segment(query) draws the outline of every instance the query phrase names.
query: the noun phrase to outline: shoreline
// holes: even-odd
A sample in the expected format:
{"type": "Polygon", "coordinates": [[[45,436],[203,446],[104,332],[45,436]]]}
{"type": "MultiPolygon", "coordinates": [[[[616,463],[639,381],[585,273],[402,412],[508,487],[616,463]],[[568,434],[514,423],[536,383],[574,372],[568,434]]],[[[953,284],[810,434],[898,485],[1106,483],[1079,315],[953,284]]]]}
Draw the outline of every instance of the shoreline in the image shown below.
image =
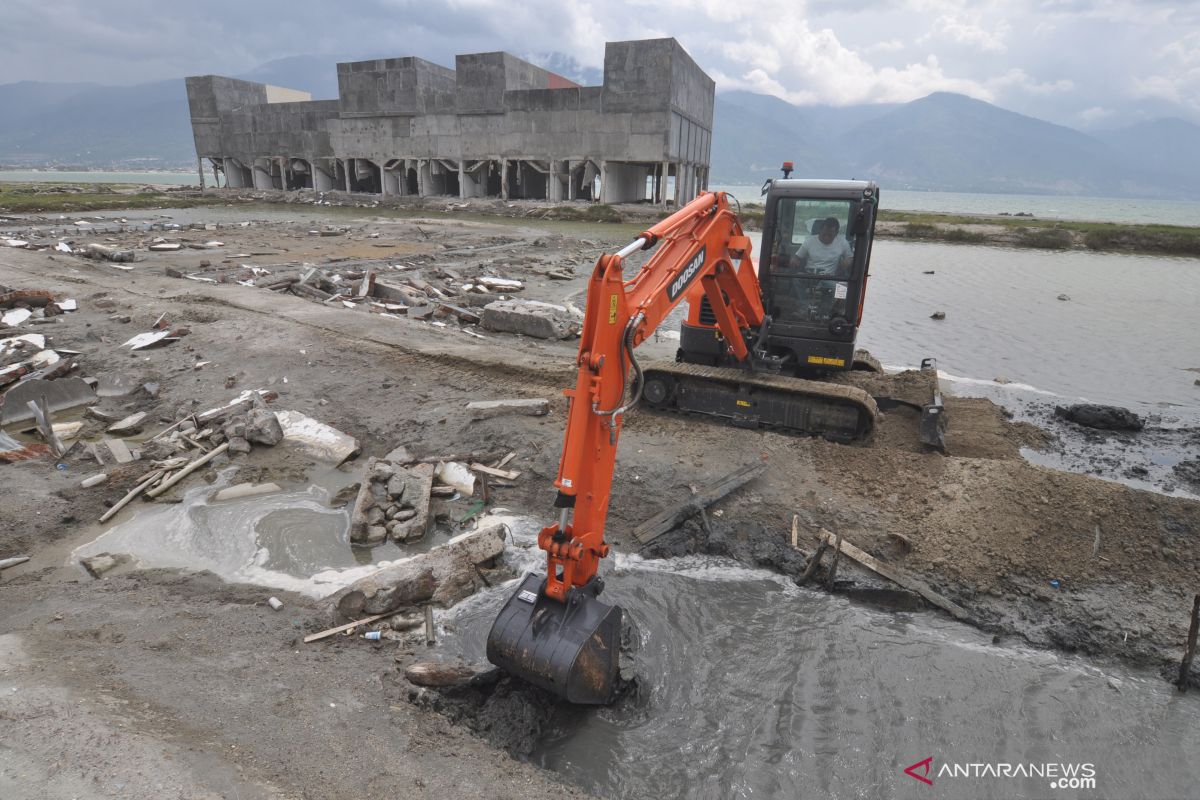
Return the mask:
{"type": "MultiPolygon", "coordinates": [[[[1200,227],[1061,220],[1021,215],[952,214],[886,210],[879,212],[876,234],[878,238],[1058,251],[1108,252],[1155,256],[1200,258],[1200,227]]],[[[224,189],[204,191],[172,185],[36,183],[0,182],[0,214],[22,215],[80,213],[88,211],[181,208],[215,205],[276,204],[315,205],[315,198],[311,191],[224,189]]],[[[606,205],[580,202],[551,203],[546,201],[437,197],[418,198],[327,192],[320,197],[321,207],[369,208],[387,212],[432,214],[622,224],[634,226],[649,225],[671,213],[649,204],[606,205]]],[[[740,212],[746,230],[759,230],[763,215],[763,206],[747,204],[740,212]]]]}

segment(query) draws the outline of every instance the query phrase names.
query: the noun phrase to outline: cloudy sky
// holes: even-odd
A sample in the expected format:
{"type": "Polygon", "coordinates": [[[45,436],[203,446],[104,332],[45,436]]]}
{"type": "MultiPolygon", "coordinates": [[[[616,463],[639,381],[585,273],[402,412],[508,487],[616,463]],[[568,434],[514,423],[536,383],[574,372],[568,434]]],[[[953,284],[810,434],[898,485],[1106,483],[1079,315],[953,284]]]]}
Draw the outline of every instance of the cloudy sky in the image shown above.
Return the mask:
{"type": "Polygon", "coordinates": [[[454,53],[504,49],[536,60],[558,52],[586,68],[602,67],[604,41],[674,35],[723,89],[743,89],[772,94],[797,103],[845,104],[908,101],[938,90],[959,92],[1020,112],[1080,128],[1120,126],[1139,119],[1175,115],[1200,123],[1200,2],[1193,0],[815,0],[636,0],[624,3],[589,0],[364,0],[339,3],[315,0],[209,0],[185,3],[138,0],[4,0],[0,5],[0,82],[24,80],[81,81],[124,84],[203,73],[241,74],[274,59],[305,54],[336,59],[387,55],[417,55],[452,66],[454,53]]]}

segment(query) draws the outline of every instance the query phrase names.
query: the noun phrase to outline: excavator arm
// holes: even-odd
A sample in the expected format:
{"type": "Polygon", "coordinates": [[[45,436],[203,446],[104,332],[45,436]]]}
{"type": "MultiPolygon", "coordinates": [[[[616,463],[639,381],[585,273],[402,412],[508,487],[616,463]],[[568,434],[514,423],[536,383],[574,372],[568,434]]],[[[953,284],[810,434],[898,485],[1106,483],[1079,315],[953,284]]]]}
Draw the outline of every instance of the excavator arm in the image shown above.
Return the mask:
{"type": "Polygon", "coordinates": [[[547,594],[563,602],[568,588],[583,586],[596,574],[599,561],[607,555],[604,533],[622,418],[640,394],[640,372],[634,351],[697,285],[708,299],[731,354],[741,361],[748,357],[747,332],[757,331],[763,320],[761,294],[751,258],[751,244],[723,193],[706,193],[648,230],[621,252],[600,256],[588,285],[586,310],[577,360],[578,370],[575,388],[564,392],[570,400],[565,440],[557,480],[560,520],[542,530],[538,545],[548,553],[547,594]],[[623,277],[625,257],[638,250],[658,246],[656,251],[630,280],[623,277]],[[629,370],[635,373],[629,385],[629,370]]]}
{"type": "Polygon", "coordinates": [[[537,544],[547,553],[547,575],[529,574],[504,606],[487,639],[488,658],[495,664],[575,703],[607,703],[616,681],[621,610],[597,601],[602,585],[597,576],[599,563],[610,551],[604,536],[618,445],[624,414],[637,402],[643,387],[635,350],[683,299],[707,297],[730,355],[742,362],[751,354],[747,342],[764,323],[761,293],[751,254],[751,245],[724,193],[703,193],[620,251],[600,256],[589,280],[585,316],[578,353],[576,386],[564,392],[569,399],[567,426],[557,479],[559,520],[540,531],[537,544]],[[630,279],[624,277],[625,258],[638,250],[658,249],[630,279]]]}

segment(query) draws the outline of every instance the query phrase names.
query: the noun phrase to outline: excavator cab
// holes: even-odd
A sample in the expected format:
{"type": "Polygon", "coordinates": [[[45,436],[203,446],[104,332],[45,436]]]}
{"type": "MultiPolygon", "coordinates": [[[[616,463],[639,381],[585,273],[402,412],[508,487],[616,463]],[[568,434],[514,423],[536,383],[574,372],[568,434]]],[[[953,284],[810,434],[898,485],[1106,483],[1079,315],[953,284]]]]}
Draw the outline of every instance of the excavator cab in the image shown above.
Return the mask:
{"type": "MultiPolygon", "coordinates": [[[[766,206],[758,271],[764,309],[769,319],[755,354],[756,369],[802,375],[852,369],[869,268],[879,194],[874,182],[839,180],[806,180],[786,178],[765,183],[766,206]]],[[[724,349],[715,338],[706,299],[699,299],[697,317],[682,324],[680,361],[721,366],[726,359],[724,349]]]]}

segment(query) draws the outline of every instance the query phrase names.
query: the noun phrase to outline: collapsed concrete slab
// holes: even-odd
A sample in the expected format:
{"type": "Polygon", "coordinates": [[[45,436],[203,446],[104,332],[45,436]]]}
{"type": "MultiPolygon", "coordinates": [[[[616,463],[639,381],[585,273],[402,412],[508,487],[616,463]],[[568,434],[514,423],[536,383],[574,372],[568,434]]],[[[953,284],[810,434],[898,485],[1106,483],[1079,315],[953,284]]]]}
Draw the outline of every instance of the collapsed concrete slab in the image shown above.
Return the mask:
{"type": "Polygon", "coordinates": [[[484,307],[481,320],[482,327],[493,331],[515,333],[543,339],[564,339],[577,335],[581,329],[583,320],[580,313],[562,306],[533,300],[497,300],[484,307]]]}
{"type": "Polygon", "coordinates": [[[445,607],[453,604],[473,593],[483,583],[476,568],[487,564],[503,553],[507,528],[502,524],[494,524],[459,536],[427,552],[393,564],[357,581],[329,598],[330,607],[340,618],[359,620],[362,616],[386,613],[408,606],[429,602],[445,607]]]}

